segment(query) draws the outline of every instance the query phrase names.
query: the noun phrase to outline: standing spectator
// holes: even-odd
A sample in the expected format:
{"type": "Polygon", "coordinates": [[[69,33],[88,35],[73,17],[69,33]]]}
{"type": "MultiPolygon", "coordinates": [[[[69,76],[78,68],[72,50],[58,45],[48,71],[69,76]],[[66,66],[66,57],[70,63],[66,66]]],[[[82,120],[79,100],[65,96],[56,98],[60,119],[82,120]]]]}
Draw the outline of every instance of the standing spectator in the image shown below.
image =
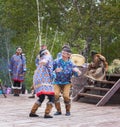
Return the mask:
{"type": "Polygon", "coordinates": [[[73,74],[77,76],[79,76],[81,73],[77,67],[73,64],[69,58],[70,58],[71,54],[71,49],[69,48],[63,48],[61,54],[62,52],[62,57],[58,59],[56,59],[53,63],[53,71],[55,71],[56,76],[54,82],[55,98],[55,106],[57,110],[57,112],[53,115],[61,115],[62,113],[60,103],[60,99],[59,101],[60,96],[59,96],[62,92],[63,96],[66,110],[66,114],[64,115],[68,116],[70,115],[71,101],[70,96],[69,92],[70,94],[71,82],[71,78],[73,74]]]}
{"type": "Polygon", "coordinates": [[[31,117],[38,117],[38,114],[37,116],[36,112],[38,108],[39,107],[40,107],[43,102],[45,98],[45,96],[47,96],[49,100],[46,105],[45,114],[44,113],[44,118],[54,118],[50,115],[49,115],[52,109],[54,101],[54,88],[52,84],[52,79],[53,65],[53,61],[51,56],[48,50],[46,49],[42,49],[44,50],[40,50],[40,59],[39,64],[36,70],[35,71],[33,78],[33,83],[36,95],[39,99],[37,100],[33,106],[29,115],[31,117]]]}
{"type": "Polygon", "coordinates": [[[19,46],[16,50],[16,52],[11,58],[10,62],[9,71],[11,75],[13,82],[12,90],[13,89],[14,96],[19,96],[19,95],[21,91],[22,85],[22,83],[24,80],[25,75],[26,71],[26,59],[24,55],[22,53],[22,48],[20,47],[19,46]]]}

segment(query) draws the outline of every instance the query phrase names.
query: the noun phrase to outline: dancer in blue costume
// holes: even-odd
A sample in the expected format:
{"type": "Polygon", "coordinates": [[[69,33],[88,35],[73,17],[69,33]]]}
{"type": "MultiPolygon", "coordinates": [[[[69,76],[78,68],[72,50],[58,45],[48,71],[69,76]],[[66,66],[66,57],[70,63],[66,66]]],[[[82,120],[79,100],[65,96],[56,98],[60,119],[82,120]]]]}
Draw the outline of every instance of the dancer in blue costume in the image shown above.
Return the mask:
{"type": "Polygon", "coordinates": [[[37,100],[33,106],[31,111],[29,115],[31,117],[38,117],[38,114],[37,116],[36,112],[38,108],[43,102],[45,98],[45,96],[48,96],[49,101],[47,103],[45,111],[44,118],[53,118],[50,114],[51,111],[53,106],[54,100],[54,88],[52,84],[52,80],[53,66],[53,61],[51,55],[47,49],[44,49],[40,51],[40,58],[39,65],[38,65],[36,70],[35,71],[33,78],[33,83],[36,95],[39,99],[37,100]]]}
{"type": "Polygon", "coordinates": [[[55,97],[55,106],[57,110],[57,112],[53,115],[61,115],[62,113],[60,103],[59,96],[62,91],[62,93],[65,105],[66,110],[66,114],[64,115],[68,116],[70,115],[71,101],[70,96],[69,92],[70,94],[71,83],[71,79],[72,75],[79,76],[81,75],[81,71],[74,65],[70,59],[71,53],[71,49],[69,48],[63,48],[61,54],[62,52],[62,57],[58,59],[56,59],[53,63],[53,71],[55,71],[56,76],[54,81],[55,97]]]}

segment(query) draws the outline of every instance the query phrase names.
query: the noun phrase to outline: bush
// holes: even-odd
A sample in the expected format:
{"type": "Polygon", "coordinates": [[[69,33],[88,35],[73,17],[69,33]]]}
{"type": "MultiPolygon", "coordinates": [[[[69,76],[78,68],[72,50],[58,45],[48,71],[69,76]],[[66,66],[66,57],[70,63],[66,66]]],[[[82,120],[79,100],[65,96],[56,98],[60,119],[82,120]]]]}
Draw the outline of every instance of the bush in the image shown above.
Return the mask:
{"type": "Polygon", "coordinates": [[[114,59],[112,63],[111,64],[108,69],[108,73],[111,73],[120,74],[120,59],[114,59]]]}

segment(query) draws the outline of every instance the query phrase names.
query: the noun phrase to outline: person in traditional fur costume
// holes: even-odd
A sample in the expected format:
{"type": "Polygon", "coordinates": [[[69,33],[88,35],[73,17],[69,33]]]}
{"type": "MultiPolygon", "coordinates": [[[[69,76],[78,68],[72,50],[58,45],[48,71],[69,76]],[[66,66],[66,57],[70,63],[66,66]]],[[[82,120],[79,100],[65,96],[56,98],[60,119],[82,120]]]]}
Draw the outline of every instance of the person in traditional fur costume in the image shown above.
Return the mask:
{"type": "Polygon", "coordinates": [[[21,91],[22,85],[22,81],[23,83],[26,71],[26,60],[25,56],[22,52],[22,48],[20,47],[19,46],[16,50],[16,52],[11,58],[9,67],[9,71],[11,75],[13,82],[12,88],[13,90],[14,96],[19,96],[19,95],[21,91]]]}
{"type": "MultiPolygon", "coordinates": [[[[33,84],[31,87],[31,94],[33,94],[28,97],[29,98],[35,98],[35,92],[33,84]]],[[[40,59],[40,54],[38,54],[35,60],[36,69],[38,67],[40,59]]],[[[47,46],[45,45],[41,45],[41,49],[39,50],[47,49],[47,46]]]]}
{"type": "Polygon", "coordinates": [[[108,69],[108,64],[105,57],[102,55],[94,51],[91,52],[91,53],[93,60],[89,65],[88,68],[87,75],[92,78],[98,80],[104,80],[106,76],[106,73],[108,69]]]}
{"type": "Polygon", "coordinates": [[[48,50],[46,49],[44,49],[40,51],[40,58],[39,65],[38,65],[36,70],[35,71],[33,78],[33,83],[36,95],[39,99],[35,102],[33,106],[29,115],[31,117],[38,117],[40,116],[36,114],[36,112],[38,109],[42,104],[45,99],[45,96],[47,96],[49,101],[47,102],[45,111],[44,118],[53,118],[50,114],[51,111],[54,103],[54,88],[52,82],[53,65],[53,61],[51,56],[48,50]]]}

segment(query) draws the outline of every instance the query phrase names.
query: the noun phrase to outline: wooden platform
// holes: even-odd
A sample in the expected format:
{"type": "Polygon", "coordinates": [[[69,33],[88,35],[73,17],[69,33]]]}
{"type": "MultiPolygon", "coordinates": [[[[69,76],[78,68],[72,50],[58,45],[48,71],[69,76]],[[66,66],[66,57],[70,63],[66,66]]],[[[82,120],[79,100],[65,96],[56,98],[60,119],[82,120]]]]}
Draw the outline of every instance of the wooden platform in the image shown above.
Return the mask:
{"type": "MultiPolygon", "coordinates": [[[[20,95],[20,97],[15,97],[12,95],[7,95],[7,98],[4,98],[3,95],[0,95],[0,127],[108,127],[106,126],[113,127],[119,127],[120,125],[120,105],[107,105],[99,107],[93,104],[83,103],[79,101],[77,102],[72,102],[71,115],[72,116],[65,116],[65,112],[63,100],[61,97],[62,109],[62,115],[58,116],[54,116],[54,118],[50,119],[45,119],[43,118],[45,106],[47,99],[39,109],[37,113],[41,116],[38,118],[32,118],[28,117],[30,111],[33,104],[37,99],[38,98],[33,99],[29,99],[27,94],[23,95],[20,95]]],[[[53,108],[52,112],[52,116],[55,111],[56,111],[55,108],[53,108]]]]}

